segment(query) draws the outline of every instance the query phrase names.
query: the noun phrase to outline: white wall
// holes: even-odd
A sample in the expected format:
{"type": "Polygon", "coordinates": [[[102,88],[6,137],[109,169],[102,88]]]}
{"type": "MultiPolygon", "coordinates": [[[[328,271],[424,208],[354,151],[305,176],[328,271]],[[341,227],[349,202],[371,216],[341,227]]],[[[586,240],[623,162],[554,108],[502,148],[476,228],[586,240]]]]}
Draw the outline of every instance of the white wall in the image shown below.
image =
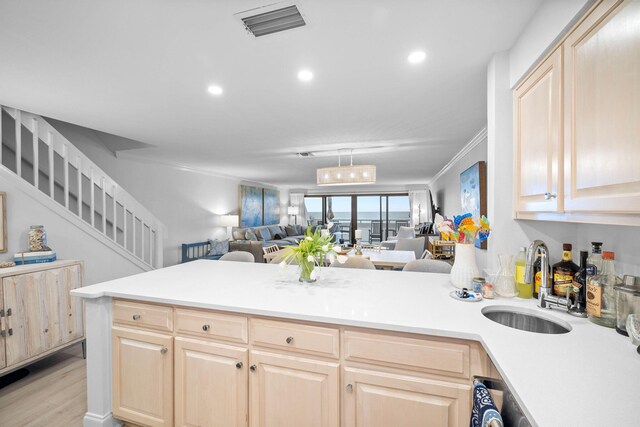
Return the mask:
{"type": "Polygon", "coordinates": [[[1,171],[0,176],[0,190],[7,192],[7,224],[8,252],[0,255],[0,260],[13,260],[14,253],[28,250],[28,230],[31,225],[44,225],[48,239],[48,245],[56,252],[59,259],[76,259],[85,261],[85,284],[89,285],[119,278],[143,272],[144,270],[110,248],[97,240],[52,210],[18,186],[12,178],[7,175],[12,173],[1,171]]]}
{"type": "MultiPolygon", "coordinates": [[[[238,186],[242,183],[253,184],[238,179],[221,177],[206,173],[160,164],[124,158],[118,158],[101,143],[96,133],[88,129],[67,123],[51,120],[52,124],[79,149],[92,160],[161,221],[166,227],[164,239],[164,266],[177,264],[180,259],[180,244],[201,241],[214,237],[225,237],[227,228],[217,226],[217,217],[221,215],[238,213],[238,186]]],[[[288,194],[284,197],[281,190],[281,206],[288,203],[288,194]]],[[[286,209],[281,214],[286,214],[286,209]]]]}
{"type": "Polygon", "coordinates": [[[488,102],[488,210],[493,229],[488,246],[488,268],[497,269],[497,253],[516,254],[519,246],[525,246],[535,239],[545,240],[550,250],[553,263],[561,258],[561,246],[563,242],[574,243],[574,257],[578,258],[579,250],[590,250],[590,241],[603,241],[605,250],[616,251],[618,273],[640,274],[640,227],[631,227],[516,220],[513,219],[513,133],[512,86],[547,47],[541,45],[543,41],[551,42],[574,18],[586,2],[582,1],[565,1],[557,2],[546,0],[511,51],[496,54],[489,63],[487,76],[488,102]],[[549,15],[552,10],[554,14],[553,20],[549,15]]]}
{"type": "MultiPolygon", "coordinates": [[[[444,216],[450,218],[461,213],[460,182],[460,174],[471,166],[480,161],[487,161],[487,139],[483,138],[478,144],[455,163],[445,172],[429,184],[434,202],[444,216]]],[[[487,250],[476,250],[476,258],[478,266],[481,270],[486,269],[488,252],[487,250]]],[[[486,188],[489,189],[489,184],[486,188]]]]}

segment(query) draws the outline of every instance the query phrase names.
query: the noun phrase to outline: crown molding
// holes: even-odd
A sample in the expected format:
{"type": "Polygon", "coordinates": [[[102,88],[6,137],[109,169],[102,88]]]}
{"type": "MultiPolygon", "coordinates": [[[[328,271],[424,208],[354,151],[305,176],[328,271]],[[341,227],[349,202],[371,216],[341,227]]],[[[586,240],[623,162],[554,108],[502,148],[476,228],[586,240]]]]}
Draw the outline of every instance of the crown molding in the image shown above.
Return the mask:
{"type": "Polygon", "coordinates": [[[428,184],[430,185],[451,169],[454,165],[464,157],[484,140],[487,139],[487,130],[486,126],[485,126],[455,155],[439,172],[430,179],[428,184]]]}

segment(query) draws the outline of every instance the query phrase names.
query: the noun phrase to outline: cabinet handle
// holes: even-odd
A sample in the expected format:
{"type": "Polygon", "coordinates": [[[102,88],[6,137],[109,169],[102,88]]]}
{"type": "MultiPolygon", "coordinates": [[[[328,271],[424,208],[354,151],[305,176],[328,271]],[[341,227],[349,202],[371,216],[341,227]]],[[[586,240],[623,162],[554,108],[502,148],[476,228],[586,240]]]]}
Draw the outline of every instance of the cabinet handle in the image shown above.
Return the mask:
{"type": "Polygon", "coordinates": [[[353,385],[351,384],[347,384],[346,388],[347,392],[352,392],[353,389],[353,385]]]}
{"type": "Polygon", "coordinates": [[[557,194],[556,193],[552,193],[546,192],[544,195],[545,200],[548,200],[557,198],[557,194]]]}
{"type": "Polygon", "coordinates": [[[237,362],[235,366],[236,366],[237,369],[242,369],[243,365],[243,363],[241,362],[237,362]]]}
{"type": "Polygon", "coordinates": [[[141,316],[138,314],[134,314],[132,317],[134,321],[139,320],[141,316]]]}
{"type": "Polygon", "coordinates": [[[206,332],[209,331],[210,327],[210,325],[206,324],[202,326],[202,330],[206,332]]]}
{"type": "Polygon", "coordinates": [[[253,372],[255,372],[257,368],[258,367],[254,364],[250,366],[250,370],[253,372]]]}
{"type": "Polygon", "coordinates": [[[286,342],[287,344],[291,344],[294,338],[291,336],[290,336],[286,338],[286,342]]]}
{"type": "Polygon", "coordinates": [[[164,347],[163,348],[162,347],[160,351],[161,353],[162,354],[166,354],[168,352],[168,348],[164,347]]]}

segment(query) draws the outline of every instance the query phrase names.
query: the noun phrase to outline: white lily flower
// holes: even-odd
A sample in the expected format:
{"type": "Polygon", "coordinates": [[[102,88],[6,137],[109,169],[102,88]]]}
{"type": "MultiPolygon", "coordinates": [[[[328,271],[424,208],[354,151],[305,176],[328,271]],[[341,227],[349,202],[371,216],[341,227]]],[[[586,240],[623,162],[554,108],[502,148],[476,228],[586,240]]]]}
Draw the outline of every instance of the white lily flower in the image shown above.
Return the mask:
{"type": "Polygon", "coordinates": [[[310,236],[306,236],[306,240],[312,241],[314,239],[310,236]]]}
{"type": "Polygon", "coordinates": [[[310,277],[311,280],[315,280],[317,277],[317,269],[314,268],[310,273],[309,277],[310,277]]]}
{"type": "Polygon", "coordinates": [[[339,255],[338,254],[337,259],[340,264],[344,264],[348,259],[348,257],[344,255],[339,255]]]}
{"type": "Polygon", "coordinates": [[[310,254],[307,258],[307,261],[310,262],[314,262],[315,260],[315,258],[311,255],[310,254]]]}
{"type": "Polygon", "coordinates": [[[325,253],[329,251],[329,246],[330,245],[326,244],[323,246],[322,247],[323,252],[325,252],[325,253]]]}

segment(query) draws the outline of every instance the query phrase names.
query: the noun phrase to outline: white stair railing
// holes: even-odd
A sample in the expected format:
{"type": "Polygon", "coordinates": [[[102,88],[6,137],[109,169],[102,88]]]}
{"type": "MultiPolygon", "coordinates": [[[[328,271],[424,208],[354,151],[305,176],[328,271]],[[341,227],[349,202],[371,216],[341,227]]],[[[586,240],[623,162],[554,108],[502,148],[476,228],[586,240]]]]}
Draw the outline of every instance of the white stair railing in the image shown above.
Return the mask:
{"type": "MultiPolygon", "coordinates": [[[[125,250],[139,261],[151,268],[161,268],[163,264],[162,246],[163,234],[163,226],[161,222],[61,134],[42,117],[37,115],[0,105],[0,112],[5,111],[15,120],[15,146],[13,151],[15,158],[15,171],[5,165],[14,159],[3,159],[2,147],[0,144],[0,167],[9,170],[64,207],[69,213],[86,223],[125,250]],[[27,154],[23,148],[23,127],[31,133],[32,152],[27,154]],[[41,164],[41,142],[46,146],[47,168],[41,164]],[[31,167],[33,175],[25,176],[23,169],[23,162],[31,167]],[[41,176],[48,178],[48,188],[43,189],[41,185],[41,176]],[[70,180],[70,168],[74,168],[75,182],[72,187],[70,180]],[[56,188],[60,193],[60,187],[64,197],[56,199],[56,188]],[[77,205],[72,209],[70,202],[71,196],[77,205]],[[62,167],[57,167],[56,159],[61,159],[62,167]],[[88,200],[84,199],[88,192],[88,200]]],[[[2,134],[2,128],[10,123],[4,123],[0,114],[0,138],[2,134]]]]}

